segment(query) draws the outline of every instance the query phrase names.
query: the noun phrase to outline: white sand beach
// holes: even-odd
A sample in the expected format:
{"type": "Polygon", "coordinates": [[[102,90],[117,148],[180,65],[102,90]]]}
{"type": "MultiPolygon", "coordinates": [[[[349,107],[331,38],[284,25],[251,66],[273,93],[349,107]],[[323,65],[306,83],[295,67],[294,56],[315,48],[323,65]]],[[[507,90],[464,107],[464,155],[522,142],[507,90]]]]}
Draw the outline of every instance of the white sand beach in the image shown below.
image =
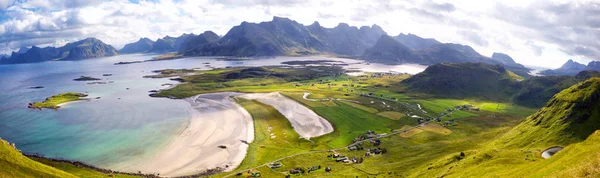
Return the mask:
{"type": "Polygon", "coordinates": [[[258,93],[244,94],[237,97],[243,97],[243,98],[256,100],[265,104],[273,106],[276,109],[289,120],[293,127],[296,132],[302,137],[308,139],[312,137],[317,137],[329,133],[333,132],[333,128],[331,124],[326,120],[318,115],[314,112],[308,108],[297,102],[282,95],[278,92],[274,92],[272,93],[258,93]]]}
{"type": "Polygon", "coordinates": [[[140,163],[127,168],[128,171],[135,172],[140,171],[143,173],[160,173],[160,176],[164,176],[168,177],[190,175],[198,173],[204,170],[219,167],[223,168],[227,167],[227,171],[234,169],[242,162],[247,152],[248,145],[241,141],[252,142],[254,137],[254,129],[251,115],[234,101],[230,96],[241,95],[238,93],[224,92],[222,93],[203,94],[187,99],[192,105],[190,112],[192,117],[188,125],[180,135],[179,135],[155,156],[140,163]],[[218,148],[222,145],[227,148],[218,148]]]}

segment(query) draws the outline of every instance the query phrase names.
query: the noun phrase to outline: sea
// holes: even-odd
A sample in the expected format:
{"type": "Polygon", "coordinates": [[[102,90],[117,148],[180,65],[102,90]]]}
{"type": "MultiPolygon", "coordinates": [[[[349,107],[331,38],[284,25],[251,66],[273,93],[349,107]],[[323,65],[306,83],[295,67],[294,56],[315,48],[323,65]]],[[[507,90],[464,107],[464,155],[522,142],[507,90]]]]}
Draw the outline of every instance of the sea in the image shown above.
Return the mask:
{"type": "Polygon", "coordinates": [[[412,64],[404,65],[394,65],[372,64],[357,60],[319,56],[303,57],[281,57],[254,59],[241,61],[233,60],[225,60],[215,57],[194,57],[181,59],[117,65],[115,63],[147,60],[157,56],[154,54],[134,54],[75,61],[54,61],[24,64],[0,65],[0,138],[15,144],[23,153],[35,153],[49,157],[80,161],[102,168],[117,169],[124,165],[151,157],[163,148],[188,125],[190,104],[183,100],[149,97],[149,91],[163,89],[178,82],[166,78],[160,79],[144,78],[143,76],[154,74],[153,71],[163,69],[190,69],[207,70],[213,68],[244,66],[259,66],[282,65],[281,62],[303,60],[333,60],[343,62],[348,69],[359,69],[369,72],[395,72],[415,74],[424,70],[426,66],[412,64]],[[42,101],[46,98],[64,92],[76,92],[88,94],[90,99],[69,103],[56,110],[50,109],[27,109],[28,102],[42,101]],[[80,76],[88,76],[102,79],[105,84],[90,84],[97,81],[73,81],[80,76]],[[44,86],[39,89],[31,89],[36,86],[44,86]]]}

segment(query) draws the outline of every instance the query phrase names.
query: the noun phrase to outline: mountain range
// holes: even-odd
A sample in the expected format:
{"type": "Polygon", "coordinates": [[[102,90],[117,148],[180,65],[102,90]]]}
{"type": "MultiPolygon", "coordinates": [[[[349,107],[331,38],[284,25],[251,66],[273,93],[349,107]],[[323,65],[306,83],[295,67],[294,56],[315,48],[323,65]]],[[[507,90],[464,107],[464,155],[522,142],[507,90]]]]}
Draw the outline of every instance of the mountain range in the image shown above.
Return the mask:
{"type": "MultiPolygon", "coordinates": [[[[274,17],[271,21],[256,23],[243,22],[239,25],[231,28],[224,36],[220,37],[213,32],[207,31],[199,35],[191,34],[184,34],[178,37],[167,36],[154,41],[147,38],[142,38],[135,42],[126,45],[119,52],[124,54],[129,53],[158,53],[177,52],[185,56],[290,56],[324,54],[363,59],[369,62],[391,64],[414,63],[428,65],[440,63],[481,62],[491,64],[499,64],[521,76],[528,77],[529,69],[515,62],[507,55],[499,53],[494,53],[491,58],[481,55],[469,46],[449,43],[442,43],[432,38],[423,38],[413,34],[400,34],[396,36],[389,36],[379,25],[357,27],[342,23],[332,28],[323,27],[317,22],[306,26],[288,18],[274,17]]],[[[105,56],[117,54],[113,50],[107,47],[100,47],[105,50],[91,51],[80,57],[66,55],[70,48],[61,47],[61,48],[48,47],[41,49],[34,49],[32,54],[15,54],[8,59],[4,59],[1,63],[16,63],[37,62],[51,60],[64,60],[86,58],[97,56],[105,56]]],[[[102,46],[109,46],[102,43],[102,46]]]]}
{"type": "Polygon", "coordinates": [[[540,74],[550,76],[559,76],[561,75],[574,76],[580,72],[582,71],[589,70],[600,71],[600,61],[594,61],[590,62],[587,66],[583,64],[577,62],[570,59],[564,64],[559,68],[555,69],[551,69],[545,70],[540,72],[540,74]]]}
{"type": "Polygon", "coordinates": [[[86,39],[67,44],[64,46],[58,48],[54,47],[50,47],[40,48],[33,45],[30,49],[25,52],[20,51],[18,52],[13,52],[9,58],[5,58],[0,61],[0,63],[5,64],[26,63],[41,62],[55,60],[80,60],[84,59],[108,56],[113,56],[118,54],[116,49],[111,46],[106,44],[99,40],[95,38],[86,38],[86,39]]]}
{"type": "Polygon", "coordinates": [[[126,44],[120,51],[119,49],[119,53],[123,54],[136,53],[144,53],[150,51],[151,48],[152,50],[153,45],[155,42],[148,38],[140,38],[139,40],[133,43],[126,44]]]}

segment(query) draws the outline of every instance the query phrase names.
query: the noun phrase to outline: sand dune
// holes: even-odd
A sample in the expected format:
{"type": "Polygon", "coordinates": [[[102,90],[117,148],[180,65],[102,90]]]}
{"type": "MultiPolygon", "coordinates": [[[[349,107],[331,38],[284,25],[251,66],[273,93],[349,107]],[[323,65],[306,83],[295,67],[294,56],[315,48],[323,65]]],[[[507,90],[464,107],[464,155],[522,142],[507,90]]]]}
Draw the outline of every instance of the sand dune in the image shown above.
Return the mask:
{"type": "Polygon", "coordinates": [[[147,160],[143,163],[132,166],[127,170],[134,172],[141,171],[144,173],[160,173],[161,176],[179,176],[195,174],[204,170],[217,167],[228,167],[227,171],[233,169],[239,165],[244,158],[247,152],[248,145],[242,142],[242,140],[250,142],[254,139],[254,131],[252,119],[249,113],[236,103],[229,96],[241,95],[237,93],[223,92],[225,93],[202,94],[187,100],[193,105],[190,111],[192,117],[189,124],[183,132],[178,136],[165,148],[152,158],[147,160]],[[220,145],[226,146],[226,149],[219,148],[220,145]]]}
{"type": "Polygon", "coordinates": [[[306,107],[284,96],[277,92],[271,93],[256,93],[246,94],[238,96],[248,99],[253,99],[268,105],[272,106],[276,109],[290,121],[294,129],[301,137],[309,139],[309,138],[314,137],[320,136],[332,132],[333,128],[331,124],[326,120],[318,115],[314,112],[306,107]]]}

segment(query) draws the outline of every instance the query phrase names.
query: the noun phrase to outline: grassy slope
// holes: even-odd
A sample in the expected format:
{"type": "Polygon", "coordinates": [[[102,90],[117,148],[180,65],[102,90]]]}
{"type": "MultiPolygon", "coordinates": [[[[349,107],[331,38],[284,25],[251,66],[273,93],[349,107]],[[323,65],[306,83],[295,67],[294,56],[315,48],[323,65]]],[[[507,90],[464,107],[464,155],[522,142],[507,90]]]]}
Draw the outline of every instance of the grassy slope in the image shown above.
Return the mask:
{"type": "Polygon", "coordinates": [[[56,109],[60,107],[58,105],[69,102],[73,101],[82,100],[81,97],[84,97],[88,95],[86,95],[81,93],[67,92],[68,93],[63,93],[49,97],[45,101],[41,102],[34,102],[33,104],[33,108],[45,108],[56,109]]]}
{"type": "Polygon", "coordinates": [[[244,160],[238,169],[245,169],[249,168],[272,161],[277,158],[292,154],[314,149],[319,146],[309,141],[300,138],[298,134],[294,130],[290,122],[274,108],[268,105],[263,104],[254,100],[249,100],[241,98],[236,98],[236,101],[246,109],[253,116],[255,131],[255,139],[253,143],[251,143],[248,152],[251,153],[244,160]],[[276,138],[271,138],[270,134],[274,134],[276,138]]]}
{"type": "Polygon", "coordinates": [[[139,177],[140,176],[135,176],[120,174],[106,174],[89,169],[78,167],[68,163],[51,161],[47,159],[33,158],[32,159],[34,160],[47,165],[51,166],[55,168],[69,173],[78,177],[87,178],[93,178],[108,177],[127,178],[139,177]]]}
{"type": "Polygon", "coordinates": [[[0,177],[17,177],[22,178],[33,177],[76,177],[76,176],[60,170],[51,167],[35,161],[28,158],[24,156],[18,151],[11,146],[5,140],[0,140],[0,177]]]}
{"type": "Polygon", "coordinates": [[[457,159],[456,154],[439,158],[428,165],[418,168],[420,171],[410,176],[417,177],[430,177],[434,176],[455,177],[597,177],[600,173],[599,165],[600,155],[597,151],[600,147],[600,131],[595,131],[600,128],[598,120],[600,104],[598,98],[600,94],[600,78],[594,78],[573,86],[556,95],[546,106],[523,122],[490,144],[479,149],[465,150],[466,156],[462,159],[457,159]],[[542,159],[540,155],[543,150],[556,144],[567,147],[549,159],[542,159]]]}
{"type": "Polygon", "coordinates": [[[498,145],[503,145],[507,147],[547,147],[555,145],[567,145],[571,143],[581,141],[588,137],[591,133],[600,128],[600,78],[594,78],[575,85],[557,94],[549,101],[547,105],[531,116],[523,123],[510,132],[502,139],[498,140],[498,145]]]}

